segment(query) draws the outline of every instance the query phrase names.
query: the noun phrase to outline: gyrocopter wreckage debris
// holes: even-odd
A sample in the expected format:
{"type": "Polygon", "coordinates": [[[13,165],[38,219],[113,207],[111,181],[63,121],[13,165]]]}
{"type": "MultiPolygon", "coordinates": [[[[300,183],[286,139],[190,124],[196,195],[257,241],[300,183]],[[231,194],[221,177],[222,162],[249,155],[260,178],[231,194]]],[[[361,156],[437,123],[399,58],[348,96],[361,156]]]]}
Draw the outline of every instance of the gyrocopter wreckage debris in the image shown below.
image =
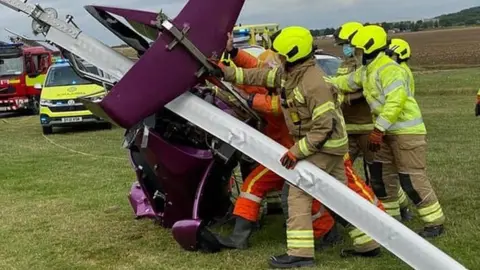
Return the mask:
{"type": "Polygon", "coordinates": [[[51,8],[44,8],[18,0],[0,0],[0,4],[29,15],[33,19],[32,28],[50,42],[56,45],[71,62],[73,68],[83,76],[110,89],[108,95],[99,103],[94,103],[85,98],[84,103],[94,113],[126,129],[125,147],[129,149],[132,162],[140,183],[154,209],[157,218],[164,227],[173,227],[172,231],[175,238],[184,249],[191,250],[202,249],[216,251],[206,226],[227,211],[220,206],[226,205],[228,180],[234,167],[245,155],[257,161],[319,200],[332,210],[369,235],[408,264],[416,269],[452,270],[465,268],[440,250],[309,162],[301,161],[294,170],[287,170],[280,165],[279,160],[286,149],[254,128],[261,124],[261,119],[247,106],[230,86],[217,79],[212,79],[213,83],[221,88],[225,96],[233,96],[238,102],[234,103],[215,95],[206,87],[202,87],[202,77],[214,68],[207,59],[223,52],[227,32],[232,29],[244,4],[244,0],[190,0],[174,20],[168,18],[165,14],[101,6],[86,6],[87,11],[113,33],[137,51],[140,57],[136,63],[81,31],[68,15],[66,21],[60,20],[56,11],[51,8]],[[96,66],[115,79],[109,80],[84,72],[78,57],[96,66]],[[124,17],[135,30],[154,41],[152,45],[134,31],[108,13],[124,17]]]}

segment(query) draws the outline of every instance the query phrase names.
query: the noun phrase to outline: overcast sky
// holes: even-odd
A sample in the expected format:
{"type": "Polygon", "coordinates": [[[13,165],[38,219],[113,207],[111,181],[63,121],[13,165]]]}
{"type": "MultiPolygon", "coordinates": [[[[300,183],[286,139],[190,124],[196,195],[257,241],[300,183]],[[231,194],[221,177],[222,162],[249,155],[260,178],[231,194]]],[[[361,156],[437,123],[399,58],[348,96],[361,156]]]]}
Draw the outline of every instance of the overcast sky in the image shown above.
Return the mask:
{"type": "MultiPolygon", "coordinates": [[[[454,12],[480,4],[480,0],[349,0],[246,0],[239,19],[239,23],[278,23],[282,26],[295,24],[313,28],[337,27],[344,22],[352,20],[377,22],[386,21],[415,20],[434,17],[442,14],[454,12]]],[[[63,19],[67,13],[73,15],[76,22],[82,30],[108,44],[114,45],[122,42],[118,39],[85,11],[82,6],[94,3],[98,5],[105,5],[148,10],[157,12],[161,9],[173,18],[188,0],[36,0],[31,3],[38,3],[43,7],[55,7],[63,19]]],[[[26,15],[18,13],[0,5],[0,40],[7,40],[7,34],[3,28],[8,28],[16,32],[32,37],[30,27],[31,21],[26,15]]],[[[205,0],[191,0],[195,1],[207,1],[205,0]]]]}

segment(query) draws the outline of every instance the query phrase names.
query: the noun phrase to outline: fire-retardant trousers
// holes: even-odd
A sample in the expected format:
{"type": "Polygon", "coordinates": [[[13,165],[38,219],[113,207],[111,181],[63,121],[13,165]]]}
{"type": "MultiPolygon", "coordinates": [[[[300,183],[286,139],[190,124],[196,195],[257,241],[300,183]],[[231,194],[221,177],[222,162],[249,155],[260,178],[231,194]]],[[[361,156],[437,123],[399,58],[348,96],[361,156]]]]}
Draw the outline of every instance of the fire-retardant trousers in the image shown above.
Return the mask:
{"type": "Polygon", "coordinates": [[[419,215],[427,227],[441,225],[444,223],[445,219],[441,206],[433,189],[426,175],[426,156],[427,144],[425,135],[386,135],[379,151],[375,153],[373,165],[370,167],[372,182],[372,186],[378,198],[383,201],[387,211],[393,209],[389,202],[395,203],[399,188],[396,179],[400,179],[400,185],[416,207],[419,215]]]}
{"type": "MultiPolygon", "coordinates": [[[[241,192],[236,201],[233,214],[244,218],[255,223],[258,219],[262,201],[269,191],[281,191],[284,185],[285,180],[267,168],[261,165],[259,165],[248,175],[241,188],[241,192]]],[[[313,221],[313,227],[315,238],[319,238],[325,235],[334,225],[334,220],[332,216],[316,199],[311,202],[310,223],[311,227],[313,221]]]]}
{"type": "MultiPolygon", "coordinates": [[[[290,185],[288,196],[287,241],[287,252],[289,256],[308,257],[314,257],[314,235],[311,220],[311,206],[313,198],[299,188],[290,185]]],[[[363,184],[361,189],[357,184],[348,185],[347,174],[352,172],[345,169],[344,161],[348,160],[350,163],[348,155],[342,156],[318,153],[311,156],[306,159],[351,188],[360,195],[375,204],[375,198],[372,192],[363,184]]],[[[348,231],[356,251],[361,252],[370,251],[380,246],[373,239],[358,229],[347,223],[342,219],[338,220],[343,220],[343,224],[348,231]]]]}
{"type": "MultiPolygon", "coordinates": [[[[404,208],[408,207],[409,202],[405,193],[401,186],[399,184],[399,179],[398,174],[395,172],[384,178],[385,185],[385,189],[381,188],[374,188],[373,190],[379,199],[382,201],[386,211],[389,215],[399,220],[401,220],[400,208],[404,208]]],[[[357,158],[362,155],[369,168],[370,174],[372,174],[372,166],[378,170],[378,163],[373,166],[374,155],[368,148],[368,140],[369,134],[349,134],[349,153],[353,164],[357,158]]]]}

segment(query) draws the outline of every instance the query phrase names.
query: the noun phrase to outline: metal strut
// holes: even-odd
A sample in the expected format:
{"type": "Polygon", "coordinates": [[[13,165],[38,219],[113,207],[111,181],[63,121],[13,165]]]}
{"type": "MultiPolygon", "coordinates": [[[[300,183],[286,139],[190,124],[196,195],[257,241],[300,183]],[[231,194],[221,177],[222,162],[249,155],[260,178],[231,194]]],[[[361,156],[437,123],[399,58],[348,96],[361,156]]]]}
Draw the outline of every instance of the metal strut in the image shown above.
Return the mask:
{"type": "MultiPolygon", "coordinates": [[[[166,49],[170,51],[176,46],[180,44],[189,51],[191,55],[197,59],[203,66],[194,74],[198,79],[205,75],[213,72],[219,67],[215,67],[201,51],[188,39],[187,34],[191,28],[189,25],[184,25],[183,29],[181,30],[175,26],[167,15],[161,11],[157,16],[156,21],[152,21],[152,25],[156,26],[161,31],[167,31],[175,38],[172,42],[166,46],[166,49]]],[[[249,107],[245,100],[240,95],[240,94],[231,87],[227,86],[224,82],[216,78],[212,81],[222,90],[231,93],[242,105],[245,110],[257,120],[258,126],[257,128],[261,129],[263,127],[264,123],[263,119],[259,117],[257,113],[249,107]]]]}

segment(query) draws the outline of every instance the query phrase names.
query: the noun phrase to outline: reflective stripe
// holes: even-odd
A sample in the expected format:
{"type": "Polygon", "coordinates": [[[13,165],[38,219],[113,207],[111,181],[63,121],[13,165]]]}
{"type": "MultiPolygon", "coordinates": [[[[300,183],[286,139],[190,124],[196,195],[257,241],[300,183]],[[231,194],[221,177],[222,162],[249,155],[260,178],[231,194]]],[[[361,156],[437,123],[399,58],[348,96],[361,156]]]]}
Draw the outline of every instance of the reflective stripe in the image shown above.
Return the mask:
{"type": "Polygon", "coordinates": [[[340,139],[331,139],[327,140],[323,147],[328,148],[335,148],[340,147],[348,143],[348,136],[346,136],[340,139]]]}
{"type": "Polygon", "coordinates": [[[315,247],[314,243],[314,239],[308,240],[288,240],[287,238],[287,247],[290,248],[313,248],[315,247]]]}
{"type": "Polygon", "coordinates": [[[393,217],[397,217],[400,216],[400,207],[398,202],[383,202],[383,205],[385,209],[386,213],[393,217]]]}
{"type": "Polygon", "coordinates": [[[390,126],[389,130],[391,131],[400,129],[405,128],[416,126],[422,124],[423,124],[423,118],[419,117],[421,118],[416,118],[414,119],[401,122],[397,122],[390,126]]]}
{"type": "Polygon", "coordinates": [[[372,238],[361,231],[358,229],[356,228],[349,232],[349,235],[350,237],[353,241],[353,245],[356,246],[362,245],[367,243],[373,240],[372,238]]]}
{"type": "Polygon", "coordinates": [[[383,93],[385,96],[387,95],[394,90],[399,87],[402,86],[403,83],[401,81],[397,80],[393,82],[387,86],[388,87],[383,88],[383,93]]]}
{"type": "Polygon", "coordinates": [[[361,88],[361,86],[356,83],[355,80],[355,72],[354,72],[350,73],[350,74],[348,78],[348,85],[352,90],[356,90],[361,88]]]}
{"type": "Polygon", "coordinates": [[[313,215],[312,216],[312,221],[314,221],[322,216],[326,210],[323,205],[322,205],[319,210],[318,212],[313,215]]]}
{"type": "Polygon", "coordinates": [[[399,190],[397,194],[398,198],[398,200],[400,207],[407,205],[408,205],[408,202],[407,197],[403,189],[401,188],[399,188],[399,190]]]}
{"type": "Polygon", "coordinates": [[[270,170],[268,168],[264,168],[263,170],[254,177],[251,180],[248,184],[246,191],[248,193],[250,193],[254,184],[264,175],[270,170]]]}
{"type": "Polygon", "coordinates": [[[325,103],[316,107],[313,111],[312,120],[315,120],[319,117],[326,112],[330,110],[334,110],[335,108],[335,106],[333,102],[329,101],[325,103]]]}
{"type": "Polygon", "coordinates": [[[242,85],[244,84],[244,76],[243,69],[239,68],[235,68],[235,73],[236,83],[242,85]]]}
{"type": "Polygon", "coordinates": [[[271,108],[272,112],[274,115],[278,115],[279,113],[279,97],[276,95],[272,95],[271,98],[271,108]]]}
{"type": "Polygon", "coordinates": [[[261,203],[262,199],[262,198],[259,197],[250,193],[245,192],[241,192],[239,196],[240,197],[253,201],[259,203],[261,203]]]}
{"type": "Polygon", "coordinates": [[[278,70],[278,68],[274,68],[270,70],[267,75],[267,84],[266,82],[267,87],[274,87],[275,85],[275,80],[276,74],[278,70]]]}
{"type": "Polygon", "coordinates": [[[314,248],[314,234],[313,230],[290,230],[292,231],[287,230],[287,247],[290,248],[314,248]]]}
{"type": "Polygon", "coordinates": [[[374,125],[373,123],[371,124],[346,124],[347,131],[370,131],[374,129],[374,125]]]}
{"type": "Polygon", "coordinates": [[[303,104],[305,103],[305,100],[298,87],[295,87],[293,91],[295,99],[300,103],[303,104]]]}
{"type": "Polygon", "coordinates": [[[299,141],[299,146],[300,150],[304,156],[309,156],[314,153],[310,151],[309,151],[307,143],[307,138],[305,137],[299,141]]]}
{"type": "MultiPolygon", "coordinates": [[[[381,83],[380,78],[380,73],[386,68],[390,66],[394,66],[399,64],[395,63],[389,63],[380,67],[375,74],[375,81],[378,91],[380,91],[380,96],[378,97],[378,101],[371,101],[368,103],[376,103],[374,104],[370,104],[372,109],[372,111],[376,109],[380,106],[385,104],[386,96],[389,93],[404,84],[403,83],[403,82],[398,80],[393,82],[389,85],[384,88],[381,83]]],[[[413,96],[410,87],[410,76],[407,76],[407,81],[405,85],[405,90],[407,93],[408,98],[413,96]]]]}
{"type": "Polygon", "coordinates": [[[360,246],[365,244],[373,240],[370,236],[366,235],[362,235],[364,236],[360,236],[354,239],[353,240],[353,245],[356,246],[360,246]]]}
{"type": "Polygon", "coordinates": [[[432,205],[427,207],[422,208],[418,208],[418,212],[422,220],[428,223],[439,219],[443,217],[443,211],[439,202],[437,202],[432,205]]]}
{"type": "Polygon", "coordinates": [[[377,127],[381,127],[381,130],[384,131],[389,129],[392,124],[393,123],[391,123],[382,117],[380,116],[378,116],[376,120],[375,126],[377,127]]]}
{"type": "Polygon", "coordinates": [[[287,238],[293,238],[310,239],[310,238],[313,239],[314,237],[313,230],[287,230],[286,235],[287,233],[287,238]]]}

